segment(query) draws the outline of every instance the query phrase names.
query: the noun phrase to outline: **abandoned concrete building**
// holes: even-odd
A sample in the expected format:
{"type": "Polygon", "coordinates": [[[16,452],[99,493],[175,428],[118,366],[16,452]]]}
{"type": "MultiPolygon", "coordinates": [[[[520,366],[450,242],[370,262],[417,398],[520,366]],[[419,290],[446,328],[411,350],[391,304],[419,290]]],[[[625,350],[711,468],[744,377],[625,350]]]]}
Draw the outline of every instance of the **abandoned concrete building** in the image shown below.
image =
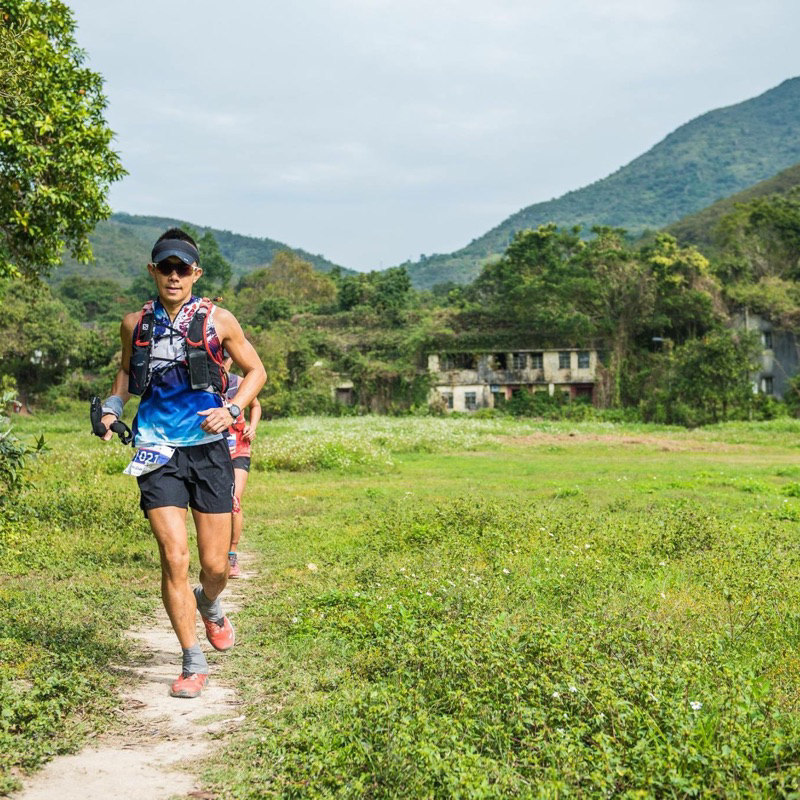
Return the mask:
{"type": "Polygon", "coordinates": [[[762,345],[759,369],[752,377],[754,391],[779,398],[783,398],[789,388],[789,382],[800,370],[800,360],[796,335],[790,331],[776,328],[766,319],[745,309],[734,315],[732,322],[734,327],[759,333],[762,345]]]}
{"type": "Polygon", "coordinates": [[[428,355],[428,369],[432,379],[431,402],[441,402],[448,411],[473,411],[483,408],[493,408],[512,398],[515,393],[523,391],[547,391],[552,395],[557,391],[562,392],[570,399],[584,398],[590,402],[594,400],[599,361],[597,349],[564,348],[551,350],[518,350],[513,352],[443,353],[428,355]]]}

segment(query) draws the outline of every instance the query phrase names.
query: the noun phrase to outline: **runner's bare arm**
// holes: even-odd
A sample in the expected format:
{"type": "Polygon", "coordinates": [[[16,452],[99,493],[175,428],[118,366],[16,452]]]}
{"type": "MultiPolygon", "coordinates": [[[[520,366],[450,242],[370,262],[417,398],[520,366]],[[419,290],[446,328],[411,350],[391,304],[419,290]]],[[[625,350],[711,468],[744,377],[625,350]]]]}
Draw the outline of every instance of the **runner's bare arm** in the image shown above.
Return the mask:
{"type": "MultiPolygon", "coordinates": [[[[214,322],[221,344],[230,355],[243,374],[243,378],[232,401],[241,408],[247,407],[256,397],[266,381],[266,372],[256,350],[245,337],[240,325],[234,316],[225,309],[217,308],[214,313],[214,322]]],[[[230,413],[223,407],[197,413],[205,417],[201,427],[208,432],[221,433],[228,429],[232,423],[230,413]]]]}
{"type": "MultiPolygon", "coordinates": [[[[134,312],[123,317],[120,329],[120,334],[122,346],[122,353],[120,366],[112,386],[111,394],[119,396],[125,405],[131,396],[128,390],[128,383],[130,360],[132,349],[132,334],[139,317],[139,312],[134,312]]],[[[110,424],[116,420],[116,416],[112,414],[105,414],[100,421],[109,428],[102,438],[107,442],[115,435],[110,429],[110,424]]]]}

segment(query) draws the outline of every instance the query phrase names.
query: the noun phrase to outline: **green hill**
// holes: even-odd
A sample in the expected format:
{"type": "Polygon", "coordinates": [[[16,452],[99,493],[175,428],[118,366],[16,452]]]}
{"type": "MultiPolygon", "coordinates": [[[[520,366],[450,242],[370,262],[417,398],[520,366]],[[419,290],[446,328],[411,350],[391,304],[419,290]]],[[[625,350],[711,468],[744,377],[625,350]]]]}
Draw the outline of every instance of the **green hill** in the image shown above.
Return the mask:
{"type": "Polygon", "coordinates": [[[714,250],[714,231],[721,218],[733,211],[736,204],[747,202],[756,198],[777,194],[784,194],[800,185],[800,164],[796,164],[772,177],[725,198],[693,214],[689,215],[666,227],[666,231],[674,236],[683,244],[693,244],[706,254],[714,250]]]}
{"type": "Polygon", "coordinates": [[[148,260],[153,243],[167,228],[175,226],[184,227],[189,226],[201,235],[210,229],[216,239],[223,255],[232,265],[235,280],[259,267],[269,264],[278,251],[291,250],[310,262],[318,271],[327,272],[337,266],[324,258],[270,239],[252,237],[163,217],[130,215],[125,213],[114,213],[110,219],[99,223],[90,238],[92,244],[95,261],[92,265],[82,265],[70,258],[65,258],[64,263],[53,274],[53,282],[58,283],[72,274],[89,275],[100,278],[111,278],[127,287],[134,277],[142,271],[148,260]]]}
{"type": "Polygon", "coordinates": [[[562,227],[604,225],[624,228],[636,235],[648,229],[661,228],[800,162],[800,78],[792,78],[759,96],[735,105],[711,111],[681,126],[648,151],[607,178],[553,200],[535,204],[521,210],[464,248],[448,255],[436,255],[406,265],[416,287],[426,287],[448,281],[463,283],[473,280],[484,261],[504,251],[516,231],[553,221],[562,227]]]}

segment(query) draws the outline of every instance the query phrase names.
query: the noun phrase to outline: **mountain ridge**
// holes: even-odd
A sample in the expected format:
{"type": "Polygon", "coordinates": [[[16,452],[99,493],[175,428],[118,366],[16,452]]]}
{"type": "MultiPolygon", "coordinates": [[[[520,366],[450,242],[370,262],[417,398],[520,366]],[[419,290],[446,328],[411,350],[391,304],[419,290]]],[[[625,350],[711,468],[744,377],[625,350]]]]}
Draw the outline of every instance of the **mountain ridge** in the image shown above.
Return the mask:
{"type": "Polygon", "coordinates": [[[353,272],[324,258],[266,237],[254,237],[167,217],[131,214],[124,212],[114,212],[109,219],[100,222],[90,236],[95,261],[87,266],[66,256],[62,265],[53,273],[52,282],[56,284],[73,274],[88,275],[97,278],[111,278],[127,287],[142,270],[148,261],[153,242],[169,227],[189,227],[201,237],[207,230],[212,232],[223,256],[232,264],[234,280],[270,263],[277,253],[286,250],[293,252],[310,262],[318,271],[328,272],[337,267],[347,274],[353,272]]]}
{"type": "Polygon", "coordinates": [[[554,199],[525,207],[464,247],[449,254],[439,254],[405,264],[415,285],[421,288],[448,281],[464,283],[474,279],[485,261],[502,253],[517,231],[554,221],[560,227],[604,225],[626,228],[632,235],[666,226],[721,199],[770,177],[800,161],[800,77],[790,78],[754,98],[706,112],[678,127],[645,152],[606,177],[554,199]]]}

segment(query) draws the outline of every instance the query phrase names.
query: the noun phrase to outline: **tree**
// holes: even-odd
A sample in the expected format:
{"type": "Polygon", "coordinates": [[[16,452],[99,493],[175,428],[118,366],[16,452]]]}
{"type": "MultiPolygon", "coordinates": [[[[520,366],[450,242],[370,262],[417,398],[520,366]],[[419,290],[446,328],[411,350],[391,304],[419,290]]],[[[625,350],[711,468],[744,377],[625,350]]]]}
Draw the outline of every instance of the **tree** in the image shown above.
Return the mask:
{"type": "Polygon", "coordinates": [[[592,319],[596,329],[604,335],[610,348],[611,406],[620,407],[622,399],[622,384],[634,337],[646,324],[654,304],[654,283],[652,274],[637,256],[624,243],[624,231],[605,227],[597,227],[592,230],[596,237],[578,254],[577,259],[584,264],[584,288],[578,295],[588,317],[592,319]]]}
{"type": "Polygon", "coordinates": [[[125,175],[118,156],[110,147],[113,134],[102,117],[107,103],[102,91],[103,77],[83,66],[85,56],[74,39],[75,24],[69,9],[59,0],[5,0],[0,17],[0,277],[47,274],[59,261],[66,246],[78,260],[87,261],[92,256],[88,236],[98,221],[111,215],[106,199],[110,184],[125,175]]]}
{"type": "Polygon", "coordinates": [[[375,290],[374,300],[377,308],[381,311],[389,312],[395,316],[407,306],[411,291],[411,280],[405,267],[399,266],[381,272],[373,273],[375,290]]]}
{"type": "Polygon", "coordinates": [[[756,198],[747,203],[737,204],[736,210],[725,216],[718,225],[716,233],[717,243],[721,250],[719,270],[728,277],[756,281],[764,277],[776,277],[788,280],[800,280],[800,188],[796,188],[786,194],[756,198]]]}
{"type": "Polygon", "coordinates": [[[580,229],[559,230],[555,224],[547,224],[532,230],[525,230],[517,233],[501,259],[486,266],[466,293],[468,301],[500,321],[511,321],[521,329],[533,330],[560,338],[564,341],[580,339],[592,334],[595,330],[583,306],[594,287],[585,270],[587,265],[577,257],[587,245],[579,236],[580,229]]]}
{"type": "Polygon", "coordinates": [[[58,287],[58,293],[75,319],[84,324],[117,321],[135,305],[135,301],[113,280],[101,278],[88,279],[80,275],[70,275],[58,287]]]}
{"type": "Polygon", "coordinates": [[[681,247],[671,235],[661,233],[656,235],[653,243],[640,249],[640,258],[652,274],[655,285],[655,301],[649,325],[651,332],[679,343],[704,333],[719,323],[724,315],[720,298],[721,288],[711,272],[708,260],[693,246],[681,247]]]}
{"type": "Polygon", "coordinates": [[[216,285],[223,292],[228,286],[232,276],[232,266],[224,257],[212,232],[207,230],[198,241],[198,246],[201,257],[200,266],[204,269],[202,278],[204,283],[216,285]]]}
{"type": "Polygon", "coordinates": [[[746,415],[752,407],[754,396],[751,375],[757,368],[760,345],[756,333],[722,329],[710,332],[706,337],[690,340],[675,352],[675,370],[670,389],[673,401],[691,407],[694,412],[694,421],[699,424],[722,421],[746,415]]]}
{"type": "Polygon", "coordinates": [[[70,369],[80,363],[87,332],[70,316],[64,304],[52,296],[47,286],[31,284],[25,281],[17,280],[12,282],[0,282],[0,303],[4,311],[0,317],[0,374],[12,376],[24,397],[37,394],[62,381],[70,369]]]}
{"type": "Polygon", "coordinates": [[[330,304],[336,299],[336,285],[330,277],[315,270],[312,264],[291,251],[280,251],[274,258],[270,265],[243,278],[239,283],[239,290],[248,288],[286,299],[293,307],[300,308],[330,304]]]}

